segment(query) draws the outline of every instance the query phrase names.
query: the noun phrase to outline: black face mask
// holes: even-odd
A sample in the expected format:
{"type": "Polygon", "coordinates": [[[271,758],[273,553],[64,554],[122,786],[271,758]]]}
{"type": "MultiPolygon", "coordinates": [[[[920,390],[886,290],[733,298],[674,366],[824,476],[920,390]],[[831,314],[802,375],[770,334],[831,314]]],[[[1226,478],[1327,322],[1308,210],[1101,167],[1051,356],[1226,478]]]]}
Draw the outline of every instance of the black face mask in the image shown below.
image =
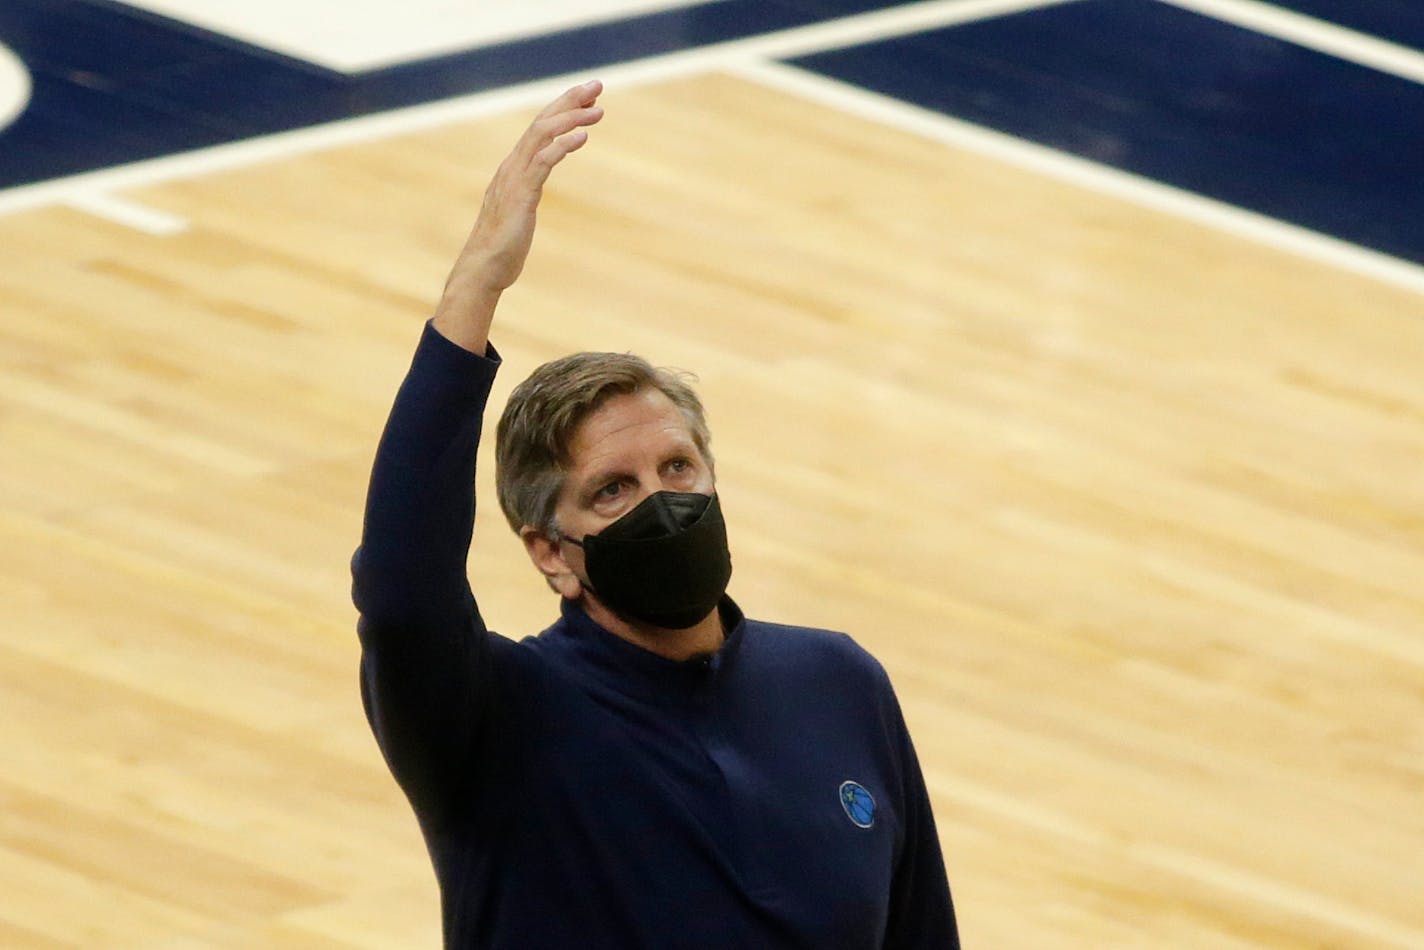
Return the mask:
{"type": "Polygon", "coordinates": [[[592,591],[613,611],[638,621],[669,629],[686,629],[698,623],[715,609],[731,577],[731,560],[718,496],[660,491],[653,494],[597,534],[587,535],[581,540],[565,537],[569,542],[584,548],[586,569],[592,591]]]}

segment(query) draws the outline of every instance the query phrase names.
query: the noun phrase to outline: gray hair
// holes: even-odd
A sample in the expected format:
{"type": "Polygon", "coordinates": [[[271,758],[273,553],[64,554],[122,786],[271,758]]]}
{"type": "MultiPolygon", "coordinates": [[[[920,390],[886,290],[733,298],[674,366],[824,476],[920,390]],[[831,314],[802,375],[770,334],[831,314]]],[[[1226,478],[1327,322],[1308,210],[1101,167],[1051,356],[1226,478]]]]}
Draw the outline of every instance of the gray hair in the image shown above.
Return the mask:
{"type": "Polygon", "coordinates": [[[555,510],[571,462],[569,447],[581,423],[613,396],[655,388],[667,396],[687,419],[694,443],[710,468],[712,461],[709,431],[700,400],[688,382],[692,374],[655,366],[632,354],[581,352],[544,363],[512,391],[498,425],[496,436],[496,485],[499,504],[512,529],[517,532],[526,524],[550,534],[556,533],[555,510]]]}

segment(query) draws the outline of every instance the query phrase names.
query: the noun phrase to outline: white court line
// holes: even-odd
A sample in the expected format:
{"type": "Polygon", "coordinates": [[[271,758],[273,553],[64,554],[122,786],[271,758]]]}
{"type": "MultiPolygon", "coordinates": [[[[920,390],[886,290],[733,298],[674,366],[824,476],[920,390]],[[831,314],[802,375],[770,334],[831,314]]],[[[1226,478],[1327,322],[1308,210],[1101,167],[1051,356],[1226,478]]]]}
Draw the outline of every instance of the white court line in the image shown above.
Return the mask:
{"type": "Polygon", "coordinates": [[[1424,53],[1414,49],[1256,0],[1158,0],[1166,3],[1359,64],[1424,84],[1424,53]]]}
{"type": "Polygon", "coordinates": [[[1061,4],[1077,0],[927,0],[905,5],[778,32],[670,53],[578,74],[568,74],[413,107],[255,138],[186,153],[0,191],[0,215],[71,201],[79,191],[87,195],[214,173],[318,150],[373,141],[539,104],[568,87],[592,76],[601,77],[610,88],[630,86],[717,69],[731,57],[789,57],[873,41],[959,23],[1061,4]]]}
{"type": "Polygon", "coordinates": [[[784,64],[751,60],[723,67],[735,75],[839,110],[975,152],[1033,172],[1168,213],[1310,259],[1424,294],[1424,267],[1262,215],[1005,134],[784,64]]]}
{"type": "Polygon", "coordinates": [[[70,207],[155,236],[170,236],[185,232],[189,228],[186,219],[169,213],[149,208],[134,202],[98,192],[77,192],[64,199],[63,203],[70,207]]]}
{"type": "Polygon", "coordinates": [[[22,61],[7,47],[0,43],[0,131],[12,123],[25,109],[31,98],[33,91],[33,84],[28,70],[22,61]]]}

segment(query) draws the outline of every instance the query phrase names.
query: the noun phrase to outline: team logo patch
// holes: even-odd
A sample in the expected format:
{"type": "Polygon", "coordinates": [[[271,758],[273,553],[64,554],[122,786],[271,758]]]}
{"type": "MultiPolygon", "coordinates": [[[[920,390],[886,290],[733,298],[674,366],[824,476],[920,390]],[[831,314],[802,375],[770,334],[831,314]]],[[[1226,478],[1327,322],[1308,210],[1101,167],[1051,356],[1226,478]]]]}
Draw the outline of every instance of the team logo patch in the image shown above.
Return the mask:
{"type": "Polygon", "coordinates": [[[874,822],[875,804],[874,798],[866,788],[854,781],[844,781],[839,788],[840,802],[846,814],[855,825],[862,828],[871,828],[874,822]]]}

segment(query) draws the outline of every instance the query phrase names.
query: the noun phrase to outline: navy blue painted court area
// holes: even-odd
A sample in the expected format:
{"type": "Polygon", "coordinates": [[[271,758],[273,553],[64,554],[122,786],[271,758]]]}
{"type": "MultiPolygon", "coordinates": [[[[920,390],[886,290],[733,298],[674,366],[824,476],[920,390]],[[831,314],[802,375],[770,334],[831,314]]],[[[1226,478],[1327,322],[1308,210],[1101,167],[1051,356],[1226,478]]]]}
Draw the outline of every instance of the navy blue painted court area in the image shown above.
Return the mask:
{"type": "MultiPolygon", "coordinates": [[[[1417,262],[1424,261],[1424,85],[1155,0],[1076,0],[1066,3],[824,51],[789,61],[793,66],[1417,262]]],[[[895,5],[858,0],[726,0],[599,24],[355,74],[338,72],[106,0],[6,0],[0,7],[0,41],[26,64],[34,87],[29,107],[0,136],[0,189],[567,73],[590,73],[603,66],[795,28],[895,5]]],[[[1293,0],[1273,5],[1424,51],[1424,5],[1411,0],[1293,0]]]]}
{"type": "Polygon", "coordinates": [[[1100,0],[1055,7],[803,58],[793,64],[869,89],[1407,259],[1424,262],[1424,86],[1164,4],[1142,0],[1100,0]]]}

